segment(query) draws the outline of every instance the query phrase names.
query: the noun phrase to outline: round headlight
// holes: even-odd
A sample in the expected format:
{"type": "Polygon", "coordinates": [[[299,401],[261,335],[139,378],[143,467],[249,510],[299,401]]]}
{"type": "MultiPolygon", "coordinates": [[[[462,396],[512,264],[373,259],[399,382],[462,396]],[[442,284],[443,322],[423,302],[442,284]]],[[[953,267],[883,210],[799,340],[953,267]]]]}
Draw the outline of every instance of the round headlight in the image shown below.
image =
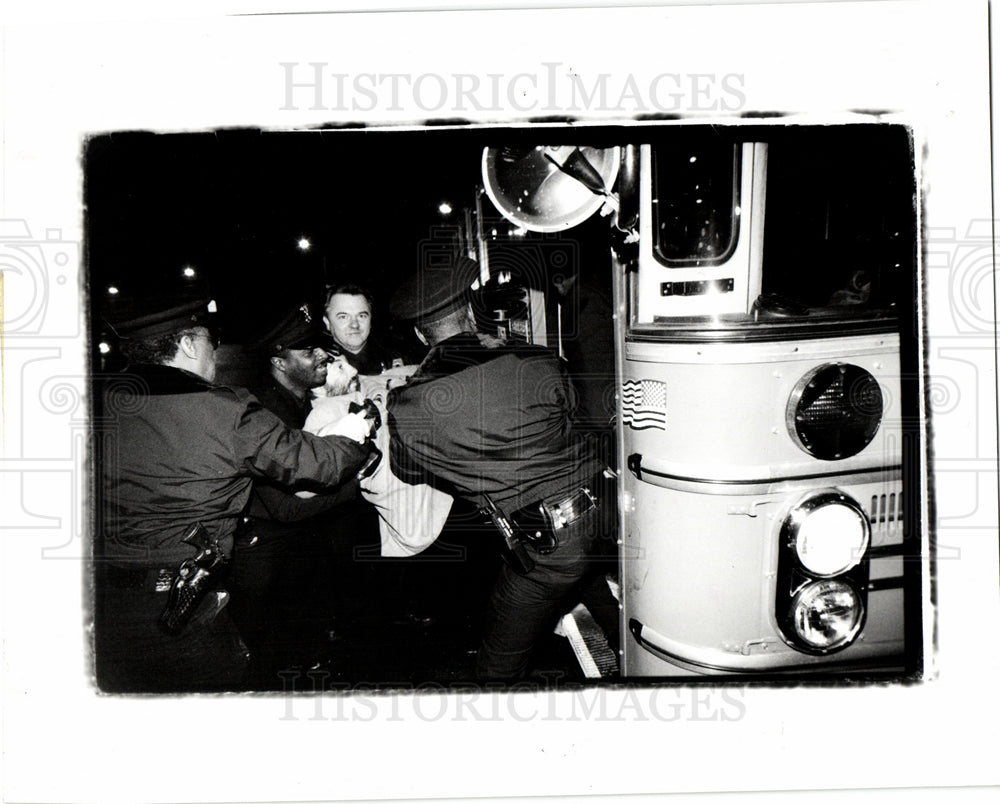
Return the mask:
{"type": "Polygon", "coordinates": [[[854,500],[838,492],[826,492],[809,498],[795,508],[790,515],[786,525],[790,542],[794,547],[797,558],[806,570],[816,576],[827,577],[837,575],[850,569],[860,562],[868,546],[870,538],[870,523],[865,513],[854,500]]]}
{"type": "Polygon", "coordinates": [[[851,586],[839,580],[824,580],[811,583],[800,589],[792,601],[791,620],[796,640],[805,648],[821,652],[826,652],[845,647],[858,635],[862,624],[864,610],[860,596],[851,586]]]}

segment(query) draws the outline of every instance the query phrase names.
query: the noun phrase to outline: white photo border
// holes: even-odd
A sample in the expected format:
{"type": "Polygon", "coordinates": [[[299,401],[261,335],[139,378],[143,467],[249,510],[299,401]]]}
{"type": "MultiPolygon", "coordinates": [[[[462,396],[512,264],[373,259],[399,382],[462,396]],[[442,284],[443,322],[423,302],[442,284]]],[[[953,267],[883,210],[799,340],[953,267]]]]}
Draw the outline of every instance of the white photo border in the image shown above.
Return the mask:
{"type": "Polygon", "coordinates": [[[988,3],[901,2],[361,12],[233,16],[176,6],[169,12],[12,19],[4,28],[3,256],[3,523],[4,691],[6,798],[21,801],[283,801],[603,795],[997,784],[998,706],[992,691],[998,663],[996,353],[990,142],[988,3]],[[926,683],[857,688],[752,687],[728,693],[723,706],[707,709],[697,687],[668,702],[656,689],[604,689],[583,702],[561,695],[482,697],[475,702],[431,693],[332,700],[243,696],[113,697],[94,692],[86,656],[90,637],[83,572],[89,522],[87,281],[81,158],[85,138],[107,131],[204,131],[235,126],[281,130],[357,124],[414,127],[460,119],[475,124],[617,123],[660,113],[700,122],[759,123],[763,114],[796,123],[883,119],[912,126],[922,144],[922,233],[928,345],[925,368],[934,415],[931,442],[937,540],[955,559],[937,562],[926,683]],[[287,64],[320,65],[325,82],[362,80],[354,97],[288,104],[287,64]],[[589,88],[604,73],[616,96],[606,104],[569,95],[568,84],[533,96],[548,77],[579,75],[589,88]],[[679,109],[657,109],[649,89],[660,76],[682,75],[679,109]],[[418,85],[428,92],[445,76],[443,103],[377,75],[431,76],[418,85]],[[481,96],[461,95],[458,76],[479,76],[481,96]],[[12,244],[34,248],[30,259],[12,257],[12,244]]]}

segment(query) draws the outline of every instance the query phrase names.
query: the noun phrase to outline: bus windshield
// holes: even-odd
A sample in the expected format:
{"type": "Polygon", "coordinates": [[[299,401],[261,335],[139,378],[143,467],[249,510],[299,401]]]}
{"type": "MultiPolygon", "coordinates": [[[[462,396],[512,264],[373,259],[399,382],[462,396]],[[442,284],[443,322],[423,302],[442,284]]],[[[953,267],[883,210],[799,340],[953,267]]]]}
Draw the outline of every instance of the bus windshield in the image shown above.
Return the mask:
{"type": "Polygon", "coordinates": [[[651,192],[649,235],[652,260],[641,261],[632,278],[630,331],[654,333],[740,329],[780,329],[809,327],[893,326],[901,303],[912,304],[916,251],[915,179],[912,137],[902,125],[781,126],[725,129],[696,127],[664,131],[650,146],[651,192]],[[747,154],[754,154],[758,177],[751,182],[747,154]],[[764,226],[756,239],[751,237],[750,204],[755,216],[751,226],[764,226]],[[713,310],[708,295],[715,292],[719,303],[713,310]],[[755,150],[745,150],[748,142],[760,143],[755,150]]]}

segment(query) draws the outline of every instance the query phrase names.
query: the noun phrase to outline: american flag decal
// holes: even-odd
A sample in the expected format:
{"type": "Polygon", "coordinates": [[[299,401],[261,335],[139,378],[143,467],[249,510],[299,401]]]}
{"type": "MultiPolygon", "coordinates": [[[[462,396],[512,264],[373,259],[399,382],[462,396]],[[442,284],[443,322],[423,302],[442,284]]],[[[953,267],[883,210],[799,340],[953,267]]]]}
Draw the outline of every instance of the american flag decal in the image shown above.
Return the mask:
{"type": "Polygon", "coordinates": [[[655,428],[666,430],[666,383],[652,380],[624,380],[622,388],[623,423],[636,430],[655,428]]]}

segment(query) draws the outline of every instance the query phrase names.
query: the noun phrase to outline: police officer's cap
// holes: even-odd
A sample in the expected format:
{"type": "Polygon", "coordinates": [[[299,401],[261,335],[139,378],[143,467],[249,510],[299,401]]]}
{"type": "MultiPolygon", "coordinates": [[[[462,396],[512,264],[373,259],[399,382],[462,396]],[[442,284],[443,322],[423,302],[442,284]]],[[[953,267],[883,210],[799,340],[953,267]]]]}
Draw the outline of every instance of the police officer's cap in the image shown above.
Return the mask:
{"type": "Polygon", "coordinates": [[[260,336],[255,345],[258,350],[270,355],[274,355],[286,349],[308,349],[317,347],[328,349],[333,345],[332,337],[325,331],[321,317],[310,304],[304,303],[284,313],[260,336]]]}
{"type": "Polygon", "coordinates": [[[106,319],[116,334],[123,340],[149,340],[196,327],[216,328],[216,303],[203,293],[176,292],[132,299],[119,308],[107,311],[106,319]]]}
{"type": "Polygon", "coordinates": [[[465,303],[470,297],[472,284],[479,278],[480,272],[478,263],[467,257],[463,256],[436,266],[426,266],[402,283],[395,292],[390,302],[390,313],[396,319],[410,321],[432,320],[465,303]]]}

